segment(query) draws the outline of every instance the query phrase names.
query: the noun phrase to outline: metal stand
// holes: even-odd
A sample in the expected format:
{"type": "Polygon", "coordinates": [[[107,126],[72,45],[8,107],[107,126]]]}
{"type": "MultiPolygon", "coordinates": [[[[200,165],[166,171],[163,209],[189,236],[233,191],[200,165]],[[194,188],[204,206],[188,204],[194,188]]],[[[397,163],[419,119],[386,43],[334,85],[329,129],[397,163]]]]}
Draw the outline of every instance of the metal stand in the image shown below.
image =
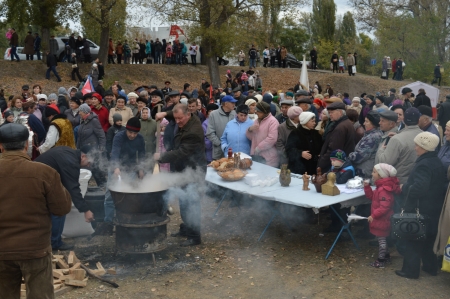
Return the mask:
{"type": "Polygon", "coordinates": [[[153,265],[156,269],[156,262],[155,255],[153,252],[152,254],[153,265]]]}
{"type": "Polygon", "coordinates": [[[330,206],[331,209],[337,216],[342,223],[343,225],[340,230],[335,240],[327,254],[325,258],[326,259],[328,259],[329,256],[333,250],[336,244],[341,236],[343,231],[346,230],[358,250],[360,250],[360,249],[355,239],[352,234],[351,230],[350,229],[350,224],[349,222],[345,222],[333,206],[330,206]]]}

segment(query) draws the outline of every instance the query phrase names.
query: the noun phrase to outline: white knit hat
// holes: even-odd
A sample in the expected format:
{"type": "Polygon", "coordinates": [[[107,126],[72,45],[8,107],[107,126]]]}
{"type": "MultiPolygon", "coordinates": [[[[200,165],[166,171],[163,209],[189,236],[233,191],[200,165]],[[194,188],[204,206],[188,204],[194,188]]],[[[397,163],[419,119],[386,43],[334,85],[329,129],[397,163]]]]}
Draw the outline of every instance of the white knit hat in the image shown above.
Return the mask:
{"type": "Polygon", "coordinates": [[[128,98],[133,97],[137,99],[139,96],[134,92],[130,92],[127,96],[128,98]]]}
{"type": "Polygon", "coordinates": [[[392,166],[388,164],[384,163],[379,163],[374,166],[375,169],[380,176],[381,178],[394,177],[396,176],[397,172],[397,170],[392,166]]]}
{"type": "Polygon", "coordinates": [[[245,103],[245,105],[249,106],[253,104],[254,104],[258,103],[253,99],[248,99],[245,103]]]}
{"type": "Polygon", "coordinates": [[[262,95],[258,94],[253,97],[257,98],[258,102],[261,102],[263,98],[262,95]]]}
{"type": "Polygon", "coordinates": [[[427,151],[433,152],[439,143],[439,137],[432,133],[428,132],[423,132],[419,134],[414,138],[414,142],[419,146],[427,151]]]}
{"type": "Polygon", "coordinates": [[[352,102],[359,102],[360,104],[360,100],[361,101],[359,97],[354,97],[352,100],[352,102]]]}
{"type": "Polygon", "coordinates": [[[314,117],[315,117],[315,114],[311,112],[307,111],[305,111],[301,113],[299,118],[300,120],[300,124],[303,125],[304,125],[310,120],[314,117]]]}

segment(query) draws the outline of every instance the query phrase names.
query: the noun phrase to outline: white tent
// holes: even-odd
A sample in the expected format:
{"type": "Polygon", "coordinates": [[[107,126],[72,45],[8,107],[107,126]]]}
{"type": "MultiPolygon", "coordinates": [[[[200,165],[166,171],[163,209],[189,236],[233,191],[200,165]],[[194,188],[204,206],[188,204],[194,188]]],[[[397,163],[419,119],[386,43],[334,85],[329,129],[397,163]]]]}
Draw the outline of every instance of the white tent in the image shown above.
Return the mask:
{"type": "Polygon", "coordinates": [[[408,86],[417,97],[418,91],[420,88],[424,89],[427,96],[430,98],[432,107],[436,107],[438,103],[439,97],[440,92],[439,89],[428,84],[418,81],[417,81],[404,86],[399,89],[400,93],[402,89],[408,86]]]}

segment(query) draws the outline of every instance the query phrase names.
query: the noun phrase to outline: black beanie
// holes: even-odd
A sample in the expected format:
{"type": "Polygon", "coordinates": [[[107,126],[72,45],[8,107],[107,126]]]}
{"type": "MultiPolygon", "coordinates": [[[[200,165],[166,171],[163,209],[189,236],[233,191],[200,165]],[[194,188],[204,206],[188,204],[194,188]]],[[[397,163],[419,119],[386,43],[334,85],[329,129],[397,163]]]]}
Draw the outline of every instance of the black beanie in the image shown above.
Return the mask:
{"type": "Polygon", "coordinates": [[[380,123],[380,116],[378,112],[376,111],[370,111],[366,116],[367,119],[371,122],[374,127],[378,127],[380,126],[379,121],[380,123]]]}
{"type": "Polygon", "coordinates": [[[81,105],[81,100],[80,99],[76,97],[73,97],[69,100],[75,103],[79,106],[81,105]]]}
{"type": "Polygon", "coordinates": [[[49,105],[45,106],[45,117],[47,117],[59,114],[59,112],[51,107],[52,106],[49,105]]]}
{"type": "Polygon", "coordinates": [[[141,128],[141,124],[140,120],[136,117],[134,117],[129,119],[126,125],[126,129],[133,132],[139,132],[141,128]]]}

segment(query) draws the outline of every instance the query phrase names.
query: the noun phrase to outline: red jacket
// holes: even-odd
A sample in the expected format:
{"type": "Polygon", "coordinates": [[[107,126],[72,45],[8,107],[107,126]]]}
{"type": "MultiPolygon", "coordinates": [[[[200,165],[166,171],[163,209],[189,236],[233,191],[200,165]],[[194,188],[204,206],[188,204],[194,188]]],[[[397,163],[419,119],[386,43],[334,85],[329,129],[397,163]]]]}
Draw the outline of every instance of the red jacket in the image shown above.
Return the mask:
{"type": "Polygon", "coordinates": [[[93,113],[95,113],[98,117],[98,118],[103,130],[106,132],[107,132],[110,126],[109,121],[109,112],[107,108],[103,106],[102,105],[100,109],[96,109],[94,106],[90,106],[91,109],[93,113]]]}
{"type": "Polygon", "coordinates": [[[397,60],[394,59],[392,62],[392,72],[396,72],[396,64],[397,60]]]}
{"type": "Polygon", "coordinates": [[[372,234],[378,237],[386,237],[390,235],[390,217],[394,214],[393,210],[394,200],[394,193],[398,195],[401,191],[399,184],[398,177],[390,177],[386,178],[380,179],[375,182],[376,187],[375,191],[369,186],[364,187],[365,196],[372,201],[371,210],[371,215],[373,219],[369,226],[372,234]]]}

